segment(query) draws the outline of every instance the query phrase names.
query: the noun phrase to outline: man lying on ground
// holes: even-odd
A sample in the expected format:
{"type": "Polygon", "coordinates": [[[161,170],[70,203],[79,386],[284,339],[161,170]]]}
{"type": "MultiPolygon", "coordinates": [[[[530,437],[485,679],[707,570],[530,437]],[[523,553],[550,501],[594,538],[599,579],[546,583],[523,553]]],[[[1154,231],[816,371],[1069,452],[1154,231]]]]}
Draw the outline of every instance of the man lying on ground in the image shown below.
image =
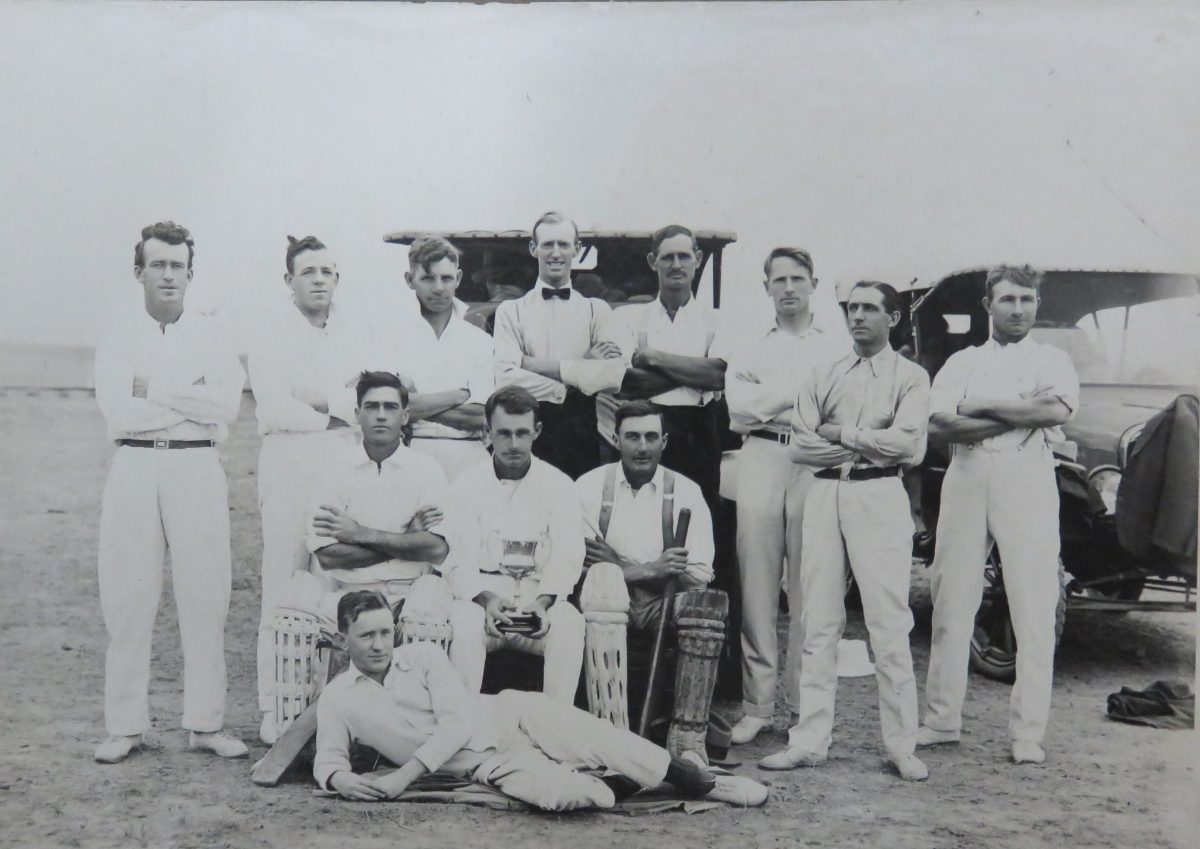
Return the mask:
{"type": "Polygon", "coordinates": [[[542,693],[509,691],[496,695],[471,695],[441,649],[429,643],[416,643],[394,648],[394,622],[386,599],[376,591],[354,591],[342,597],[338,606],[338,645],[347,651],[352,666],[327,685],[318,704],[317,750],[313,770],[317,784],[350,800],[373,801],[397,798],[415,779],[436,770],[471,779],[545,810],[567,810],[590,806],[606,808],[640,788],[668,782],[686,796],[755,807],[766,803],[767,787],[746,778],[716,774],[677,758],[648,741],[575,708],[553,702],[542,693]],[[353,773],[350,765],[349,748],[352,741],[369,746],[400,768],[382,779],[353,773]],[[597,777],[577,771],[586,768],[606,769],[619,774],[597,777]]]}

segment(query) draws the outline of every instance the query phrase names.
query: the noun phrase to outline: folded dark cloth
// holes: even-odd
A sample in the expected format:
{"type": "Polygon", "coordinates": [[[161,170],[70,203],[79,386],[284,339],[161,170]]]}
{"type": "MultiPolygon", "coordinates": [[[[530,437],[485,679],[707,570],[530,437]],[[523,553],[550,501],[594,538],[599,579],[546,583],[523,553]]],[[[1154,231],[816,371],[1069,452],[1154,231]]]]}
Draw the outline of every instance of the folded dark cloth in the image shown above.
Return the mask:
{"type": "Polygon", "coordinates": [[[1142,691],[1123,686],[1119,693],[1110,694],[1107,698],[1107,716],[1115,720],[1161,728],[1175,729],[1179,728],[1192,729],[1194,724],[1195,697],[1187,683],[1156,681],[1142,691]]]}

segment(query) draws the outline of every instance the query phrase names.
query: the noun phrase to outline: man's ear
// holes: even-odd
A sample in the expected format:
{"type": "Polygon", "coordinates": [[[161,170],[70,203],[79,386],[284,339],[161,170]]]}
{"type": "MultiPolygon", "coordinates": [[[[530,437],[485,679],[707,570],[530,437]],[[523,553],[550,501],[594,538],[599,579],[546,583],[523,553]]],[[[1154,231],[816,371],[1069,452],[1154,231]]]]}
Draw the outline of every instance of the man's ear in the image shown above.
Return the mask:
{"type": "Polygon", "coordinates": [[[406,283],[410,289],[414,288],[413,279],[411,271],[407,271],[403,274],[406,283]]]}
{"type": "Polygon", "coordinates": [[[533,437],[535,441],[538,438],[542,432],[543,427],[543,423],[539,421],[535,423],[533,430],[533,437]]]}
{"type": "Polygon", "coordinates": [[[664,432],[662,435],[661,444],[664,451],[667,446],[668,442],[669,434],[664,432]]]}
{"type": "Polygon", "coordinates": [[[535,239],[531,237],[529,244],[529,251],[530,255],[536,257],[537,255],[537,244],[535,239]]]}
{"type": "Polygon", "coordinates": [[[293,274],[285,272],[284,277],[283,275],[285,284],[288,288],[291,288],[293,284],[293,274]]]}
{"type": "Polygon", "coordinates": [[[333,644],[335,648],[340,651],[347,651],[347,639],[345,634],[340,631],[331,634],[333,644]]]}
{"type": "Polygon", "coordinates": [[[656,254],[653,250],[646,255],[646,259],[649,266],[652,270],[656,270],[656,254]]]}
{"type": "Polygon", "coordinates": [[[889,328],[894,328],[899,324],[901,317],[901,313],[898,311],[889,314],[889,328]]]}

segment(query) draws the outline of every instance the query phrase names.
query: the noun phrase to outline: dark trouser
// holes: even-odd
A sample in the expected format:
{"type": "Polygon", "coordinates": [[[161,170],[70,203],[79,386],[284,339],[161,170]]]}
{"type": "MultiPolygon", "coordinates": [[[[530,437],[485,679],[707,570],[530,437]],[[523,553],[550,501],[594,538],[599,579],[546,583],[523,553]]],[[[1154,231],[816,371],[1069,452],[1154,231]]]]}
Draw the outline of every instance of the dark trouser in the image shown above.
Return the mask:
{"type": "Polygon", "coordinates": [[[539,403],[539,411],[543,427],[540,435],[533,444],[533,454],[544,461],[550,463],[573,479],[600,465],[599,445],[601,438],[597,430],[595,399],[570,388],[562,405],[543,401],[539,403]]]}
{"type": "Polygon", "coordinates": [[[720,481],[721,448],[714,403],[703,406],[661,406],[669,438],[661,461],[663,465],[689,478],[699,485],[711,512],[715,517],[720,481]]]}

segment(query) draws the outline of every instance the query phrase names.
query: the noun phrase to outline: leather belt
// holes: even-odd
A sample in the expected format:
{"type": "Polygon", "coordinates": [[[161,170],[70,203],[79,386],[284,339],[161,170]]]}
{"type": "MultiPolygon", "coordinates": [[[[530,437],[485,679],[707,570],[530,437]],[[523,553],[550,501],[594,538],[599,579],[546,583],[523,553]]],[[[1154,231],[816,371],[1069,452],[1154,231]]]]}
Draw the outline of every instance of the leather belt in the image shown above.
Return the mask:
{"type": "Polygon", "coordinates": [[[120,439],[117,444],[128,447],[174,449],[199,448],[215,447],[216,443],[212,440],[168,440],[162,439],[148,440],[140,439],[120,439]]]}
{"type": "Polygon", "coordinates": [[[748,433],[749,436],[760,438],[786,446],[790,444],[791,438],[791,433],[779,433],[767,430],[755,430],[748,433]]]}
{"type": "Polygon", "coordinates": [[[899,476],[901,471],[899,465],[889,467],[873,467],[851,468],[844,473],[840,467],[822,469],[813,473],[816,478],[831,480],[860,481],[899,476]]]}

